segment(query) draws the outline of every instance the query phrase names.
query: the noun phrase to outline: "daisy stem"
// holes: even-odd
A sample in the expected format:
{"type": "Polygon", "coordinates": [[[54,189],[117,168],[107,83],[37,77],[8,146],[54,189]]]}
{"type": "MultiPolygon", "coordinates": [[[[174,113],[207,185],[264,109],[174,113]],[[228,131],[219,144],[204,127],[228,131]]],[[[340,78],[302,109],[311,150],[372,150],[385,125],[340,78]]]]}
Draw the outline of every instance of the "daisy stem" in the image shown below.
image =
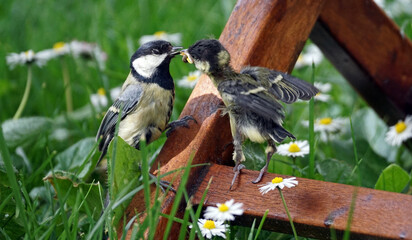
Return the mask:
{"type": "Polygon", "coordinates": [[[21,101],[19,106],[13,118],[14,119],[19,119],[26,105],[30,92],[32,81],[32,68],[31,64],[28,64],[27,67],[28,72],[27,75],[27,79],[24,94],[21,101]]]}
{"type": "Polygon", "coordinates": [[[67,64],[64,58],[62,56],[61,58],[61,62],[63,75],[63,79],[65,92],[66,106],[67,112],[72,112],[73,110],[73,103],[71,89],[70,78],[68,69],[67,64]]]}
{"type": "Polygon", "coordinates": [[[396,163],[401,167],[403,167],[402,155],[404,151],[404,146],[402,145],[397,149],[396,156],[396,163]]]}
{"type": "Polygon", "coordinates": [[[284,207],[286,212],[288,216],[289,221],[291,225],[295,240],[299,239],[298,238],[298,234],[297,236],[296,230],[294,226],[293,221],[292,219],[289,211],[285,200],[281,189],[278,186],[277,188],[279,191],[284,207]]]}

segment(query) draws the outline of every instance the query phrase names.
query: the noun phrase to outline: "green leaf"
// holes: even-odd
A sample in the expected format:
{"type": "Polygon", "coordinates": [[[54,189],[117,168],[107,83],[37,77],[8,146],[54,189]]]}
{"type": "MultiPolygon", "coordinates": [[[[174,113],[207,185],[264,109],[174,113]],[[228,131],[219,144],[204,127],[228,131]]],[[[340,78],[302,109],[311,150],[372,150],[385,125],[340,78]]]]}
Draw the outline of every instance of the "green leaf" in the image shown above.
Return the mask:
{"type": "Polygon", "coordinates": [[[61,153],[56,156],[57,164],[54,169],[59,170],[71,172],[79,172],[77,177],[85,180],[91,173],[94,169],[96,164],[97,159],[90,160],[89,156],[91,152],[96,144],[95,138],[86,138],[79,141],[61,153]]]}
{"type": "MultiPolygon", "coordinates": [[[[141,171],[140,167],[141,161],[140,152],[136,149],[128,144],[121,138],[117,137],[116,153],[115,160],[113,185],[113,190],[112,195],[110,200],[113,201],[126,193],[131,190],[132,187],[137,187],[136,185],[137,181],[141,175],[141,171]],[[135,186],[130,186],[131,183],[135,186]]],[[[131,200],[125,202],[119,207],[114,210],[113,226],[117,226],[118,222],[124,214],[124,211],[130,202],[131,200]]],[[[113,148],[113,140],[109,147],[107,155],[108,159],[112,156],[113,148]]],[[[112,162],[109,159],[108,162],[112,162]]]]}
{"type": "Polygon", "coordinates": [[[60,192],[60,196],[56,196],[62,198],[67,196],[66,202],[70,207],[74,208],[76,205],[76,198],[78,194],[81,194],[82,204],[79,209],[71,209],[74,211],[79,211],[82,213],[88,214],[91,213],[94,219],[97,220],[101,213],[103,207],[101,203],[103,198],[101,195],[102,191],[103,191],[100,183],[84,183],[73,174],[68,172],[60,171],[54,171],[55,176],[51,175],[46,176],[43,180],[49,181],[53,186],[56,190],[56,184],[58,184],[60,192]]]}
{"type": "Polygon", "coordinates": [[[50,130],[50,126],[52,123],[51,119],[44,117],[30,117],[26,118],[22,118],[15,120],[6,120],[2,125],[7,146],[11,148],[14,148],[21,145],[27,145],[37,140],[40,134],[46,132],[50,130]]]}
{"type": "Polygon", "coordinates": [[[383,170],[375,186],[375,189],[384,190],[386,191],[397,192],[399,193],[403,191],[408,184],[411,178],[405,170],[404,170],[399,166],[395,164],[390,164],[387,168],[383,170]]]}
{"type": "Polygon", "coordinates": [[[341,183],[346,183],[347,178],[350,176],[351,172],[351,168],[346,162],[335,159],[327,159],[317,163],[317,169],[319,173],[323,176],[325,181],[341,183]]]}

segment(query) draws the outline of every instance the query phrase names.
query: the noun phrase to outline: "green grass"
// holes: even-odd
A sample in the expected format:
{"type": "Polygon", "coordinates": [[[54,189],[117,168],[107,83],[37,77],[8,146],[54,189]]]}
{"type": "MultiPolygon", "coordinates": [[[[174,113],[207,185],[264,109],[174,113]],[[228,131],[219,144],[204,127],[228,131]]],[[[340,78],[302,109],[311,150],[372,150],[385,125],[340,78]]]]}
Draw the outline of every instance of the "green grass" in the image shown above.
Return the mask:
{"type": "MultiPolygon", "coordinates": [[[[102,211],[105,195],[116,177],[113,170],[107,175],[105,170],[93,168],[99,156],[92,154],[96,147],[94,138],[100,123],[104,109],[93,108],[90,104],[90,96],[103,86],[107,90],[121,85],[129,72],[129,57],[139,47],[138,40],[140,36],[160,31],[172,33],[182,33],[182,46],[186,48],[200,38],[219,37],[232,10],[236,0],[205,1],[167,0],[114,1],[110,0],[99,1],[5,0],[0,5],[0,118],[2,130],[0,134],[0,239],[101,239],[104,230],[111,220],[136,192],[144,190],[148,217],[145,221],[137,224],[132,222],[123,225],[133,230],[136,238],[142,237],[149,228],[149,238],[153,237],[157,219],[160,215],[160,202],[149,203],[150,190],[147,186],[157,180],[150,179],[145,170],[141,180],[130,177],[130,183],[122,189],[111,189],[113,201],[102,211]],[[43,67],[31,66],[32,73],[30,95],[18,121],[11,121],[20,105],[24,93],[29,69],[25,66],[19,66],[12,70],[7,67],[5,57],[8,53],[25,51],[31,49],[35,51],[51,48],[54,43],[61,41],[69,42],[74,39],[97,43],[108,56],[105,70],[98,69],[93,61],[66,56],[62,59],[51,60],[43,67]],[[67,114],[63,78],[70,78],[73,98],[73,113],[67,114]],[[42,179],[49,175],[48,182],[42,179]]],[[[307,66],[293,71],[293,75],[308,81],[328,82],[332,84],[331,99],[325,103],[316,101],[312,104],[301,102],[285,106],[286,118],[283,125],[300,140],[309,140],[312,147],[311,155],[299,158],[294,163],[291,158],[274,155],[268,170],[276,173],[323,180],[373,188],[392,186],[381,173],[385,170],[402,172],[403,179],[396,179],[396,191],[410,194],[409,184],[412,165],[412,156],[406,147],[401,149],[389,146],[383,140],[387,127],[336,71],[328,61],[324,60],[314,68],[307,66]],[[321,140],[319,134],[303,126],[301,120],[317,119],[322,117],[342,117],[350,119],[340,133],[325,141],[321,140]],[[390,165],[395,162],[400,166],[390,165]]],[[[290,239],[292,236],[261,230],[263,218],[257,231],[249,227],[231,226],[230,239],[290,239]]],[[[173,206],[168,225],[169,230],[173,220],[188,226],[201,216],[201,209],[192,208],[188,194],[182,186],[177,189],[176,198],[187,202],[182,220],[173,215],[179,206],[177,200],[173,206]]],[[[260,169],[265,161],[264,146],[246,141],[245,146],[246,164],[249,169],[260,169]]],[[[148,160],[155,158],[166,139],[164,135],[159,139],[141,150],[142,169],[148,169],[148,160]]],[[[192,90],[176,87],[176,98],[172,118],[177,119],[192,90]]],[[[176,81],[195,68],[175,58],[171,64],[171,73],[176,81]]],[[[394,18],[409,39],[412,34],[410,16],[403,14],[394,18]]],[[[112,160],[135,154],[129,149],[116,150],[121,143],[117,142],[114,147],[112,160]]],[[[197,233],[195,228],[181,228],[179,239],[201,237],[197,233]]],[[[189,165],[183,169],[183,184],[187,179],[187,172],[193,166],[189,165]]],[[[108,227],[110,237],[115,234],[108,227]]],[[[289,205],[294,200],[287,199],[289,205]]],[[[155,192],[160,196],[159,189],[155,192]]]]}

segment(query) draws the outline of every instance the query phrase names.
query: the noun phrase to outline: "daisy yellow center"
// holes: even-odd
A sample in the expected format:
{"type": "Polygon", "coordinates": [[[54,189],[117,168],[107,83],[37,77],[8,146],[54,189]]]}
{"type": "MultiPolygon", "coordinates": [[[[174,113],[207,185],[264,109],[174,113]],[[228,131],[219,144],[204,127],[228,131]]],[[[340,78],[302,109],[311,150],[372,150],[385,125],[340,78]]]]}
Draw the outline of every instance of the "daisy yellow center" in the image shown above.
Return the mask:
{"type": "Polygon", "coordinates": [[[166,32],[164,31],[158,31],[154,33],[154,36],[159,37],[163,36],[166,32]]]}
{"type": "Polygon", "coordinates": [[[407,127],[407,125],[402,121],[398,122],[395,126],[395,129],[397,133],[402,133],[407,127]]]}
{"type": "Polygon", "coordinates": [[[273,184],[280,183],[284,180],[283,179],[282,177],[274,177],[276,178],[272,179],[272,182],[273,184]]]}
{"type": "Polygon", "coordinates": [[[187,77],[187,80],[191,82],[196,80],[197,78],[197,76],[195,75],[191,75],[187,77]]]}
{"type": "Polygon", "coordinates": [[[101,96],[105,96],[106,94],[106,90],[105,92],[104,88],[99,88],[97,92],[97,94],[101,96]]]}
{"type": "Polygon", "coordinates": [[[297,60],[297,62],[302,62],[303,60],[303,56],[301,55],[300,54],[297,60]]]}
{"type": "Polygon", "coordinates": [[[221,204],[218,208],[220,212],[225,212],[229,210],[229,207],[225,204],[221,204]]]}
{"type": "Polygon", "coordinates": [[[288,151],[293,153],[300,152],[301,150],[297,144],[296,143],[292,143],[289,147],[288,151]]]}
{"type": "Polygon", "coordinates": [[[319,120],[319,123],[322,125],[328,125],[332,123],[332,118],[323,118],[319,120]]]}
{"type": "Polygon", "coordinates": [[[216,228],[215,224],[213,220],[206,220],[206,221],[203,227],[210,230],[216,228]]]}
{"type": "Polygon", "coordinates": [[[62,48],[66,45],[65,44],[64,42],[58,42],[53,45],[53,49],[57,50],[62,48]]]}

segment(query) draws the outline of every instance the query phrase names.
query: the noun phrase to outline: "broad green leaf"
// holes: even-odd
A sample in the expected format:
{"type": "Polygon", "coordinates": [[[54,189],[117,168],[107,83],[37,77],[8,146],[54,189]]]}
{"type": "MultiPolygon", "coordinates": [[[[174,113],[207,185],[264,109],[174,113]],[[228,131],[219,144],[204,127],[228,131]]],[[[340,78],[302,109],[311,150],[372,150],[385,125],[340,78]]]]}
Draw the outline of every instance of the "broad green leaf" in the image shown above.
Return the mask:
{"type": "Polygon", "coordinates": [[[93,214],[94,219],[96,219],[100,216],[102,209],[102,203],[101,199],[104,199],[104,197],[100,195],[103,191],[100,183],[84,183],[73,174],[68,172],[60,171],[55,171],[55,176],[50,175],[46,176],[43,180],[50,181],[57,193],[56,184],[58,185],[59,195],[56,197],[63,197],[68,196],[66,203],[71,207],[74,208],[76,204],[76,198],[78,194],[81,194],[81,198],[83,203],[79,209],[73,209],[73,211],[79,211],[83,213],[87,214],[88,212],[93,214]]]}
{"type": "Polygon", "coordinates": [[[85,180],[91,173],[94,169],[96,163],[94,158],[90,159],[88,157],[96,144],[95,138],[86,138],[79,141],[61,153],[56,156],[57,164],[54,169],[59,170],[71,172],[78,172],[77,177],[85,180]]]}
{"type": "Polygon", "coordinates": [[[408,184],[411,178],[405,170],[404,170],[399,166],[395,164],[391,164],[385,169],[383,171],[379,177],[379,178],[375,186],[375,189],[384,190],[386,191],[397,192],[399,193],[403,191],[408,184]]]}
{"type": "Polygon", "coordinates": [[[27,118],[23,118],[15,120],[6,120],[2,125],[2,127],[7,146],[11,148],[14,148],[21,145],[27,145],[39,139],[39,135],[50,130],[50,126],[52,123],[51,119],[44,117],[29,117],[27,118]]]}
{"type": "Polygon", "coordinates": [[[347,180],[351,173],[351,168],[346,162],[335,159],[327,159],[322,161],[318,162],[316,167],[318,172],[323,176],[325,181],[341,183],[346,183],[347,180]]]}
{"type": "MultiPolygon", "coordinates": [[[[122,194],[131,190],[130,187],[138,187],[136,186],[130,186],[130,184],[137,183],[139,178],[141,175],[141,171],[140,167],[141,161],[140,152],[136,149],[127,144],[121,137],[117,137],[117,142],[114,169],[113,190],[112,195],[110,200],[113,201],[122,194]]],[[[132,199],[130,199],[114,210],[113,226],[117,226],[118,222],[123,215],[126,208],[132,199]]],[[[107,153],[108,161],[111,161],[113,150],[113,140],[107,153]]]]}

